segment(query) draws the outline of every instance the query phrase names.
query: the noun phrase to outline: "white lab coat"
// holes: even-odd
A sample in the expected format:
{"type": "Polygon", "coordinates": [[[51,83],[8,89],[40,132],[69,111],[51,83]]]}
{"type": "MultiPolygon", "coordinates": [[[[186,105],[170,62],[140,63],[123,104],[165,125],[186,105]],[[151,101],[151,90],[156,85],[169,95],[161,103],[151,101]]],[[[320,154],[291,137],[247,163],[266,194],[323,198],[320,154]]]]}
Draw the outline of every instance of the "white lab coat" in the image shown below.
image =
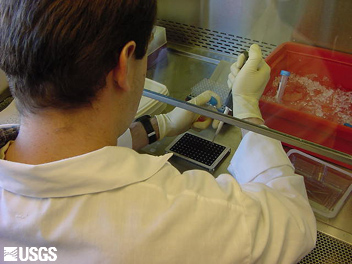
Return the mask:
{"type": "Polygon", "coordinates": [[[0,247],[56,247],[58,257],[55,263],[141,263],[145,264],[160,263],[176,264],[219,263],[255,263],[282,264],[295,263],[313,248],[316,240],[316,222],[308,202],[302,177],[294,174],[293,169],[279,142],[260,135],[249,132],[243,139],[228,168],[235,176],[224,174],[215,179],[211,174],[200,170],[193,170],[180,174],[168,161],[170,154],[158,157],[139,154],[130,149],[122,147],[108,147],[76,157],[41,165],[27,165],[0,160],[0,247]]]}

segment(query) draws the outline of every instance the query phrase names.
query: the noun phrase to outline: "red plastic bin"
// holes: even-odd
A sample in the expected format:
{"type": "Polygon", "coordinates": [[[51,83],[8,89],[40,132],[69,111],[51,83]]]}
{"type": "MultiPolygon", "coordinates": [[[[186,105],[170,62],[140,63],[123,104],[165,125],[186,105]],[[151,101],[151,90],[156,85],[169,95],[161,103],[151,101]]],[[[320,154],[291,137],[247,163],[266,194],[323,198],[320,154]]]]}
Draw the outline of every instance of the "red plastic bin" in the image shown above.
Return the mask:
{"type": "MultiPolygon", "coordinates": [[[[291,42],[286,42],[277,47],[266,59],[271,68],[271,77],[263,94],[264,95],[273,89],[273,83],[276,77],[280,75],[280,70],[286,70],[301,76],[315,75],[318,79],[328,78],[330,82],[333,86],[345,91],[352,91],[352,55],[344,53],[291,42]]],[[[293,109],[282,104],[261,99],[260,104],[261,111],[266,123],[269,127],[294,136],[337,150],[345,153],[352,154],[352,128],[319,117],[315,115],[310,114],[293,109]]],[[[318,154],[309,152],[301,149],[303,151],[310,154],[343,166],[352,170],[352,165],[327,158],[318,154]]]]}

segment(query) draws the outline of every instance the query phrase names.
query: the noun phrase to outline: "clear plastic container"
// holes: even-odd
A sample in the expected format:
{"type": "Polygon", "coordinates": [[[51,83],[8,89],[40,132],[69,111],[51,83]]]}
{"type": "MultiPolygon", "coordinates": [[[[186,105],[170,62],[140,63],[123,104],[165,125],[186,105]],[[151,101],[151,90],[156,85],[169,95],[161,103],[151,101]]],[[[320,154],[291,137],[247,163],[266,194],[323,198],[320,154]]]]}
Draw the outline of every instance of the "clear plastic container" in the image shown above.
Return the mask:
{"type": "Polygon", "coordinates": [[[347,171],[297,150],[291,149],[287,154],[293,165],[297,174],[304,176],[307,193],[311,206],[316,213],[327,218],[334,218],[340,210],[352,190],[352,173],[347,171]]]}

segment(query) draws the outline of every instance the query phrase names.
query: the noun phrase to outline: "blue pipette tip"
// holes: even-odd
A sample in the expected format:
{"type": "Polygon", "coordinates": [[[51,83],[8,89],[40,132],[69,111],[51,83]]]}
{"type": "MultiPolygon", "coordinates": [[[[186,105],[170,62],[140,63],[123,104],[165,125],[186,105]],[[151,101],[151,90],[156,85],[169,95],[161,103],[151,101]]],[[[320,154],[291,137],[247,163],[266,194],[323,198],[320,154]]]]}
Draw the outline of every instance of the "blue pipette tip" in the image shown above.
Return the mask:
{"type": "Polygon", "coordinates": [[[290,72],[289,71],[281,70],[280,75],[286,76],[290,76],[290,72]]]}
{"type": "Polygon", "coordinates": [[[208,103],[213,106],[217,106],[217,102],[218,103],[216,99],[216,97],[215,99],[212,95],[211,98],[208,103]]]}

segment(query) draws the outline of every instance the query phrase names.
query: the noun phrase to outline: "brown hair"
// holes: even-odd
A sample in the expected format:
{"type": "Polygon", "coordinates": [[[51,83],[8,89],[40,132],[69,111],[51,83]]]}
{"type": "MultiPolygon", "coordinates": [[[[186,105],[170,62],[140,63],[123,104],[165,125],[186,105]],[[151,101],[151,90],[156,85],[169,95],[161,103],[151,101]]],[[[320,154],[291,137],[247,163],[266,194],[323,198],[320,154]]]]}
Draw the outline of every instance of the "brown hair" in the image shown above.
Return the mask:
{"type": "Polygon", "coordinates": [[[34,112],[39,108],[50,107],[68,109],[82,106],[92,101],[98,90],[105,86],[105,78],[107,73],[116,66],[119,55],[125,44],[132,40],[136,42],[135,58],[140,59],[144,57],[156,15],[156,0],[22,0],[0,0],[0,66],[7,74],[13,95],[18,99],[19,107],[34,112]]]}

